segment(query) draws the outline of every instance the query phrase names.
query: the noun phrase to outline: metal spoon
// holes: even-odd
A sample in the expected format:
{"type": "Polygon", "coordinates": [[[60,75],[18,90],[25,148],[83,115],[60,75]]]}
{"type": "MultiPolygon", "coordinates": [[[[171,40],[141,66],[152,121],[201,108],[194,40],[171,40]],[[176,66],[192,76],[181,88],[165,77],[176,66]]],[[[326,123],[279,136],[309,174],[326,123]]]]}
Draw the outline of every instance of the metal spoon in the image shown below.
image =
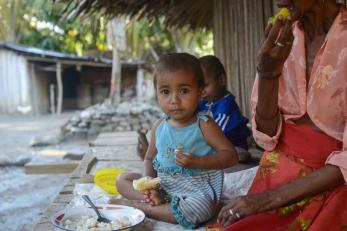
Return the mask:
{"type": "Polygon", "coordinates": [[[91,200],[88,195],[82,195],[82,197],[93,209],[96,213],[98,217],[97,221],[99,222],[110,223],[111,223],[111,220],[108,219],[102,216],[96,207],[91,200]]]}

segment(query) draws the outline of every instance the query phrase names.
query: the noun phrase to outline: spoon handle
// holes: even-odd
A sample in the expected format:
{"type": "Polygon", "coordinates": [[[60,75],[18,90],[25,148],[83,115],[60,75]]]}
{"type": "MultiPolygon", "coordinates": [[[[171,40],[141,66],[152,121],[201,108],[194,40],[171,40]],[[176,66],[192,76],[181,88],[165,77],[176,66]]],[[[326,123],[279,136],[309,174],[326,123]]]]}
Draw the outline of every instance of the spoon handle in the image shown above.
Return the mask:
{"type": "Polygon", "coordinates": [[[98,210],[94,204],[91,200],[88,195],[82,195],[82,198],[93,208],[96,213],[98,217],[98,218],[102,218],[102,217],[98,210]]]}

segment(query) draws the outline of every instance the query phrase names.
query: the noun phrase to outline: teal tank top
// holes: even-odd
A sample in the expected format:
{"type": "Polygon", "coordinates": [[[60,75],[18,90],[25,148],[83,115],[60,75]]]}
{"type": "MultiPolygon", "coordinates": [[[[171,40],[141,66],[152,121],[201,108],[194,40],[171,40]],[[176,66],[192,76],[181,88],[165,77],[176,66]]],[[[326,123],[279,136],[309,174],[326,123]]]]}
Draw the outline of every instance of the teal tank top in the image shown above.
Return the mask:
{"type": "Polygon", "coordinates": [[[168,121],[168,117],[166,115],[157,128],[155,136],[156,140],[157,155],[153,161],[153,166],[155,170],[159,172],[164,173],[171,175],[176,175],[193,176],[200,175],[203,169],[190,169],[184,168],[176,164],[175,159],[175,150],[179,149],[180,151],[191,153],[196,156],[205,156],[214,154],[215,152],[212,147],[207,144],[199,126],[199,121],[201,120],[205,122],[208,120],[207,114],[203,112],[199,112],[197,115],[197,121],[185,127],[179,128],[174,127],[170,125],[168,121]]]}

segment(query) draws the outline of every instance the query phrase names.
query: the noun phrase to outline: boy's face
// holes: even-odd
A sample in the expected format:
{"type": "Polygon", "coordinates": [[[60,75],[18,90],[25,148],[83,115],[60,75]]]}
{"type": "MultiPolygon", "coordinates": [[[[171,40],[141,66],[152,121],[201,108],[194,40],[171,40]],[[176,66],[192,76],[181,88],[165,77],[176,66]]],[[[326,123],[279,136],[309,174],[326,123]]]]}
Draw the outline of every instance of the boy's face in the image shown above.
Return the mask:
{"type": "Polygon", "coordinates": [[[204,82],[205,84],[202,93],[202,99],[210,103],[214,102],[218,100],[224,96],[226,90],[225,81],[225,76],[223,75],[217,76],[219,77],[211,76],[202,66],[204,77],[204,82]]]}
{"type": "Polygon", "coordinates": [[[156,90],[158,102],[163,112],[167,114],[171,119],[177,122],[189,124],[192,120],[196,120],[194,115],[197,109],[197,106],[201,96],[201,88],[199,88],[197,81],[192,71],[186,70],[178,70],[173,72],[163,71],[158,73],[157,76],[156,90]]]}

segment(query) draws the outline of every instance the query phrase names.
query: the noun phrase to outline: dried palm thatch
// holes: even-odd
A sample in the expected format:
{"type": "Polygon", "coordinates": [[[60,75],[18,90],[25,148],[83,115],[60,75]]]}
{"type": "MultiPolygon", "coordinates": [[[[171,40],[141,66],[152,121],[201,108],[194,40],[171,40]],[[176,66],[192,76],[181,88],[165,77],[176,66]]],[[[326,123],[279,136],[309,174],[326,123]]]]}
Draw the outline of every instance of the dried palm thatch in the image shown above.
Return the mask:
{"type": "Polygon", "coordinates": [[[182,0],[108,0],[54,0],[57,2],[64,2],[67,6],[64,11],[65,17],[69,19],[73,19],[82,15],[87,15],[96,12],[101,13],[108,17],[114,17],[122,15],[127,15],[133,18],[146,18],[150,21],[153,21],[159,18],[163,18],[163,23],[169,27],[180,27],[187,26],[193,29],[198,28],[207,28],[211,29],[213,24],[213,0],[196,0],[192,1],[182,0]]]}

